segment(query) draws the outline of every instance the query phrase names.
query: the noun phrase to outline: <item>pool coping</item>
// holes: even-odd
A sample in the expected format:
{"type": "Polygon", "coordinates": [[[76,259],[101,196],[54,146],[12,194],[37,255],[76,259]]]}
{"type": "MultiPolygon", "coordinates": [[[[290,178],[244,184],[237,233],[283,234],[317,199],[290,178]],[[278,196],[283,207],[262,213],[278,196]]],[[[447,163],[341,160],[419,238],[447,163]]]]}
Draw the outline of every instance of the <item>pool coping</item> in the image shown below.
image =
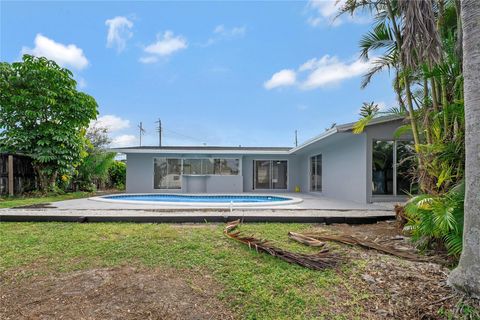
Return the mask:
{"type": "MultiPolygon", "coordinates": [[[[256,197],[260,196],[269,197],[278,197],[287,198],[290,200],[282,201],[258,202],[237,202],[239,203],[231,202],[213,203],[199,202],[179,202],[157,201],[159,202],[152,201],[130,200],[117,200],[104,198],[108,196],[97,196],[88,198],[88,200],[103,202],[114,203],[137,204],[149,204],[147,205],[160,204],[164,206],[191,208],[218,208],[229,209],[233,208],[238,209],[256,207],[277,207],[281,208],[282,206],[302,203],[303,199],[296,197],[289,196],[258,193],[243,193],[237,194],[233,193],[225,194],[205,194],[190,194],[196,196],[251,196],[256,197]]],[[[122,196],[160,195],[179,196],[187,196],[189,195],[178,193],[128,193],[120,195],[122,196]]],[[[116,195],[110,195],[114,197],[116,195]]]]}

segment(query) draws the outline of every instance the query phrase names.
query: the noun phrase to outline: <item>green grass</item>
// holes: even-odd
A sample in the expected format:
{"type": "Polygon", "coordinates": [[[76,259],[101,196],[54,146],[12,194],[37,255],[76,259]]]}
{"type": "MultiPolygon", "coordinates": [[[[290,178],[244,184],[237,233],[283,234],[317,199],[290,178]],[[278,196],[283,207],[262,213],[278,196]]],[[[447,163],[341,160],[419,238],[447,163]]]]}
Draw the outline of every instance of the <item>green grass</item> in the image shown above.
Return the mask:
{"type": "MultiPolygon", "coordinates": [[[[225,289],[218,295],[243,319],[349,319],[361,318],[362,313],[361,300],[369,298],[366,294],[357,291],[350,279],[362,271],[363,263],[352,261],[340,270],[312,271],[251,250],[246,246],[223,236],[223,225],[183,225],[161,224],[100,223],[95,224],[53,223],[1,223],[0,231],[0,273],[11,273],[27,277],[33,274],[45,274],[123,265],[137,265],[147,267],[162,267],[210,273],[225,289]],[[338,308],[349,311],[342,316],[336,315],[332,308],[338,308]],[[336,299],[333,307],[331,299],[336,299]]],[[[300,245],[287,239],[287,231],[301,231],[312,227],[307,224],[248,224],[241,227],[242,231],[273,241],[276,245],[299,252],[313,253],[319,250],[300,245]]]]}
{"type": "Polygon", "coordinates": [[[65,200],[75,199],[87,197],[93,194],[86,192],[72,192],[61,195],[51,195],[35,197],[12,197],[0,198],[0,208],[10,208],[20,206],[32,205],[37,204],[46,203],[65,200]]]}

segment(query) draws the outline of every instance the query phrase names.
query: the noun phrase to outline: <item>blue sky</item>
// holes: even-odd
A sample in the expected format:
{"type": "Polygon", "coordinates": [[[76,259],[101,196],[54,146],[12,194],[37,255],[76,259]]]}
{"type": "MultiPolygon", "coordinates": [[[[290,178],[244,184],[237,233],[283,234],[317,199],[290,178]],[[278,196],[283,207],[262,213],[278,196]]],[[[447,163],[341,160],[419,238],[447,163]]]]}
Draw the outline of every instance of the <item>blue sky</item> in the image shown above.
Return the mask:
{"type": "Polygon", "coordinates": [[[164,144],[173,145],[293,146],[294,131],[298,130],[299,142],[323,132],[332,122],[341,123],[355,121],[362,102],[376,101],[383,106],[392,106],[394,99],[388,72],[376,77],[369,87],[360,90],[361,75],[368,67],[368,62],[358,60],[358,41],[370,27],[368,17],[344,18],[332,22],[334,0],[312,2],[53,2],[0,2],[1,12],[0,56],[2,61],[17,62],[23,53],[47,56],[73,71],[81,89],[93,96],[99,104],[100,121],[110,127],[115,146],[138,145],[138,124],[141,120],[145,128],[144,144],[155,145],[158,140],[154,122],[161,117],[164,127],[164,144]]]}

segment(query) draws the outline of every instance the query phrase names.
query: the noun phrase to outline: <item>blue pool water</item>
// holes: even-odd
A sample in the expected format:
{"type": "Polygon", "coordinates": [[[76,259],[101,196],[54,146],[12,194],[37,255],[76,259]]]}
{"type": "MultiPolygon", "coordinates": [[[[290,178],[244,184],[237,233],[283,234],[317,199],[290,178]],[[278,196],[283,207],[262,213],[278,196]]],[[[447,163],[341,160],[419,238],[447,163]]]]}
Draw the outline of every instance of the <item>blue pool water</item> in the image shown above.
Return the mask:
{"type": "Polygon", "coordinates": [[[277,202],[292,200],[290,198],[277,196],[257,195],[182,195],[174,194],[176,195],[168,194],[140,194],[138,195],[119,195],[105,196],[102,198],[113,200],[145,201],[160,202],[178,202],[201,203],[246,203],[277,202]]]}

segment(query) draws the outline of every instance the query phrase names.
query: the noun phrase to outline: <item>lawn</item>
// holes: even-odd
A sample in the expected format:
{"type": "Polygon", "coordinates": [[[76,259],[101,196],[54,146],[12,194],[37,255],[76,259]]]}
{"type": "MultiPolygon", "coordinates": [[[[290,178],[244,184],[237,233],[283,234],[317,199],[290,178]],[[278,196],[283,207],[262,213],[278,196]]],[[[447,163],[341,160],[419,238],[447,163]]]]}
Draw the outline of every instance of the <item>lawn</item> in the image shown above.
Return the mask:
{"type": "Polygon", "coordinates": [[[88,197],[93,195],[92,193],[84,192],[70,192],[72,193],[67,193],[60,195],[52,195],[33,197],[10,197],[0,198],[0,208],[9,208],[21,206],[25,206],[53,202],[58,201],[75,199],[88,197]]]}
{"type": "MultiPolygon", "coordinates": [[[[400,299],[400,310],[391,311],[408,316],[410,308],[417,308],[423,300],[417,290],[419,279],[425,278],[421,270],[427,270],[435,283],[444,276],[440,267],[433,268],[427,264],[412,263],[376,253],[329,243],[330,248],[348,258],[341,268],[334,270],[314,271],[286,263],[275,258],[255,251],[223,235],[223,225],[211,224],[187,224],[183,225],[165,224],[100,223],[88,224],[63,223],[0,223],[0,277],[4,292],[11,292],[30,283],[40,283],[87,270],[121,270],[122,275],[119,280],[144,274],[160,270],[173,279],[182,278],[183,293],[187,288],[192,296],[181,295],[192,302],[198,297],[204,299],[206,294],[212,294],[216,304],[214,313],[223,308],[232,318],[247,319],[379,319],[386,315],[375,311],[379,304],[388,304],[389,299],[400,299]],[[388,288],[383,291],[381,281],[373,285],[364,279],[367,272],[376,277],[394,277],[389,287],[395,288],[395,278],[411,282],[408,296],[398,295],[394,297],[388,288]],[[381,268],[387,269],[383,275],[377,274],[381,268]],[[119,269],[134,267],[134,271],[119,269]],[[405,270],[405,279],[400,276],[405,270]]],[[[306,224],[271,224],[248,224],[240,226],[243,232],[271,240],[278,246],[297,252],[314,253],[319,249],[307,247],[288,240],[287,231],[300,231],[322,227],[306,224]]],[[[432,309],[434,314],[450,312],[439,304],[432,309]]],[[[426,296],[425,301],[435,300],[435,296],[426,296]]],[[[131,290],[121,286],[113,290],[131,290]]],[[[425,283],[428,291],[435,286],[425,283]]],[[[149,280],[140,289],[144,292],[149,280]]],[[[438,295],[443,296],[446,292],[440,291],[438,295]]],[[[97,301],[103,295],[96,295],[97,301]]],[[[138,301],[133,306],[141,306],[138,301]]]]}

